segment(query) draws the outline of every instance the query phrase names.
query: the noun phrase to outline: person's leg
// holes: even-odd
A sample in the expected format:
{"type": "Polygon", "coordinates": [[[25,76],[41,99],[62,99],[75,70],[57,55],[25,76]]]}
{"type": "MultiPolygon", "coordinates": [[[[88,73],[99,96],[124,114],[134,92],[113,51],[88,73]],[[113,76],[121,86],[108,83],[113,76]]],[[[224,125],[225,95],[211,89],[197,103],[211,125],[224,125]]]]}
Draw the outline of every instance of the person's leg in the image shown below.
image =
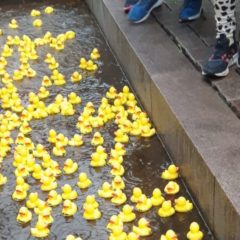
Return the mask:
{"type": "Polygon", "coordinates": [[[139,23],[145,21],[149,16],[153,9],[154,9],[160,6],[163,2],[163,0],[139,0],[131,9],[129,13],[128,18],[131,22],[135,23],[139,23]]]}
{"type": "Polygon", "coordinates": [[[195,20],[201,16],[202,8],[202,0],[184,0],[184,2],[182,10],[180,12],[179,17],[179,21],[182,22],[186,22],[195,20]]]}
{"type": "Polygon", "coordinates": [[[139,0],[126,0],[124,6],[124,12],[127,13],[131,10],[132,6],[136,4],[139,0]]]}
{"type": "Polygon", "coordinates": [[[216,39],[216,43],[214,51],[208,62],[204,65],[202,70],[204,75],[216,76],[220,77],[225,76],[229,73],[229,67],[234,64],[237,60],[237,55],[238,48],[235,37],[236,25],[235,13],[236,5],[236,0],[215,0],[214,5],[216,24],[216,32],[217,30],[216,39]]]}

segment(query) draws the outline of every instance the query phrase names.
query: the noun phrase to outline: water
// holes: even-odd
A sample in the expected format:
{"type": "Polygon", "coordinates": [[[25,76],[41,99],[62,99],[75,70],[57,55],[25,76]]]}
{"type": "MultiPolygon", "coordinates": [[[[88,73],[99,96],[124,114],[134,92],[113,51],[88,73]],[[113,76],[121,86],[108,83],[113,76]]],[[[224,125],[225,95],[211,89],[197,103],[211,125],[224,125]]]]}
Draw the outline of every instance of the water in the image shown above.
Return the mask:
{"type": "MultiPolygon", "coordinates": [[[[35,143],[44,144],[50,152],[53,147],[46,140],[49,129],[53,128],[69,137],[78,132],[75,126],[77,119],[87,102],[92,101],[96,109],[108,89],[112,84],[120,91],[124,85],[128,85],[128,81],[114,57],[97,25],[83,1],[51,1],[55,9],[55,14],[43,18],[43,27],[39,29],[32,27],[32,19],[29,14],[31,9],[35,8],[42,10],[47,6],[47,2],[42,1],[42,3],[2,4],[1,11],[1,27],[5,34],[0,39],[0,45],[4,43],[7,34],[18,35],[26,34],[32,37],[42,37],[46,31],[51,31],[55,35],[71,30],[76,31],[76,39],[68,41],[63,52],[57,53],[48,47],[40,47],[41,60],[48,52],[52,53],[60,64],[59,70],[69,79],[72,72],[77,71],[80,57],[88,57],[92,49],[96,46],[100,51],[102,60],[98,61],[99,69],[95,74],[86,74],[80,84],[72,84],[69,80],[64,87],[50,87],[51,94],[45,103],[50,103],[58,92],[65,96],[74,90],[82,99],[82,104],[77,106],[77,113],[71,117],[66,117],[58,115],[41,120],[31,121],[32,132],[31,137],[35,143]],[[20,30],[10,30],[7,25],[13,17],[19,21],[20,30]]],[[[80,148],[67,147],[67,157],[60,158],[52,157],[62,165],[65,159],[71,158],[79,163],[79,170],[87,173],[93,184],[87,191],[81,191],[76,187],[80,198],[76,201],[79,210],[74,218],[66,219],[61,214],[61,205],[53,209],[54,222],[51,228],[51,233],[47,239],[55,239],[62,240],[69,234],[74,234],[85,239],[95,239],[104,240],[108,239],[108,233],[106,229],[106,224],[111,216],[118,213],[121,208],[113,206],[109,201],[97,197],[103,217],[95,222],[88,222],[82,218],[82,204],[88,194],[96,194],[104,181],[111,181],[108,166],[96,171],[89,166],[90,156],[95,149],[90,143],[93,133],[89,135],[84,136],[84,146],[80,148]]],[[[160,179],[160,172],[171,163],[157,136],[148,139],[144,139],[131,137],[130,143],[126,146],[127,152],[124,163],[125,172],[124,179],[126,186],[125,193],[130,197],[133,187],[138,186],[149,196],[154,188],[159,187],[162,191],[167,182],[160,179]]],[[[3,163],[1,171],[8,178],[8,182],[0,191],[0,240],[21,240],[34,239],[30,233],[30,228],[35,225],[36,217],[27,225],[23,227],[16,222],[16,217],[20,206],[24,204],[12,201],[11,195],[15,187],[14,169],[12,165],[12,151],[3,163]]],[[[154,233],[146,239],[157,240],[167,229],[172,228],[177,232],[179,239],[185,239],[191,221],[198,221],[205,236],[205,240],[213,238],[195,206],[193,211],[183,214],[177,213],[172,217],[164,219],[157,215],[157,207],[144,214],[137,214],[136,224],[138,219],[143,216],[149,219],[154,233]]],[[[30,81],[26,80],[16,84],[23,102],[27,105],[27,96],[30,91],[36,92],[40,86],[42,76],[51,74],[46,65],[43,61],[32,62],[32,66],[37,72],[37,77],[30,81]]],[[[104,147],[109,151],[114,146],[113,133],[116,128],[115,123],[108,123],[105,127],[100,129],[105,139],[104,147]]],[[[58,181],[59,189],[66,183],[76,185],[78,172],[71,176],[62,175],[58,181]]],[[[30,177],[28,181],[31,186],[31,191],[38,191],[42,200],[47,196],[39,190],[39,184],[30,177]]],[[[189,193],[180,180],[176,180],[181,186],[181,191],[174,197],[165,197],[171,200],[181,195],[191,199],[189,193]]],[[[17,55],[9,59],[9,67],[7,71],[11,72],[18,67],[17,55]]],[[[125,224],[125,230],[130,232],[132,224],[125,224]]]]}

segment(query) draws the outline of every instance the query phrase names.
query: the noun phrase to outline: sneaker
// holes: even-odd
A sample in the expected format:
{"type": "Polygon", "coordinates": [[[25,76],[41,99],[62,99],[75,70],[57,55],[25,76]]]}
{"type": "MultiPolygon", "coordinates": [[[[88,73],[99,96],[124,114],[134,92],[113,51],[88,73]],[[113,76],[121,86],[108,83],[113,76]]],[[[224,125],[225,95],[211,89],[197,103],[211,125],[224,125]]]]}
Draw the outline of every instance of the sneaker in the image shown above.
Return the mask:
{"type": "Polygon", "coordinates": [[[238,59],[238,48],[236,40],[235,39],[233,44],[229,46],[229,39],[223,34],[221,34],[219,39],[217,39],[213,54],[212,55],[205,65],[203,66],[202,70],[202,74],[208,76],[224,77],[224,76],[228,75],[229,71],[229,67],[236,63],[238,59]]]}
{"type": "Polygon", "coordinates": [[[139,0],[137,4],[136,4],[132,7],[130,12],[129,13],[128,17],[131,22],[135,23],[139,23],[145,21],[149,16],[153,9],[154,9],[160,6],[163,2],[163,0],[139,0]]]}
{"type": "Polygon", "coordinates": [[[126,0],[125,3],[124,8],[124,12],[127,13],[131,10],[132,6],[136,4],[139,0],[126,0]]]}
{"type": "Polygon", "coordinates": [[[192,21],[200,17],[202,12],[202,0],[185,0],[184,3],[182,10],[180,12],[179,17],[179,21],[182,22],[192,21]]]}

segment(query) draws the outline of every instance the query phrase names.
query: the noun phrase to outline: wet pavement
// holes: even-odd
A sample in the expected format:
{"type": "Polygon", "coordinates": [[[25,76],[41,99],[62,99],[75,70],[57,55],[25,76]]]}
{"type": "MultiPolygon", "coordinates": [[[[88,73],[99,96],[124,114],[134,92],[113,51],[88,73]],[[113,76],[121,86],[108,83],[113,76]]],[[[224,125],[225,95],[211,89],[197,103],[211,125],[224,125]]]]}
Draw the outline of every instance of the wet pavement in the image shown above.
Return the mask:
{"type": "MultiPolygon", "coordinates": [[[[27,34],[32,38],[43,36],[46,31],[50,31],[55,35],[71,30],[76,31],[76,39],[67,42],[64,51],[58,53],[47,47],[41,47],[40,59],[43,59],[48,52],[52,53],[60,64],[59,71],[69,79],[72,73],[78,69],[80,57],[88,57],[94,47],[98,47],[102,58],[98,61],[99,69],[95,74],[85,74],[82,81],[76,85],[68,81],[64,87],[50,87],[51,96],[44,102],[50,103],[59,92],[65,97],[74,90],[82,99],[82,104],[77,106],[77,113],[71,117],[66,117],[59,115],[47,117],[43,120],[31,120],[31,126],[33,130],[31,136],[34,143],[42,143],[50,152],[53,146],[47,142],[48,131],[52,128],[70,138],[77,132],[76,125],[77,119],[87,102],[92,101],[96,109],[100,104],[101,100],[105,95],[110,86],[115,86],[120,92],[124,85],[128,85],[127,79],[108,46],[101,32],[86,6],[83,2],[68,1],[68,3],[61,1],[54,1],[55,13],[43,18],[43,27],[39,29],[32,27],[32,19],[29,14],[32,8],[42,10],[48,5],[44,2],[18,5],[2,5],[1,26],[5,34],[0,39],[0,44],[4,45],[6,34],[17,35],[27,34]],[[18,19],[20,30],[9,30],[8,24],[12,18],[18,19]]],[[[51,233],[47,239],[64,239],[69,234],[74,234],[86,239],[96,239],[103,240],[108,239],[106,224],[111,216],[118,213],[121,208],[114,206],[110,202],[98,197],[97,200],[100,204],[100,209],[103,214],[100,220],[92,222],[85,221],[82,216],[83,211],[82,205],[87,195],[92,194],[96,195],[103,182],[112,180],[109,166],[96,170],[89,166],[91,154],[96,149],[90,145],[93,133],[84,136],[84,145],[79,148],[67,147],[67,157],[58,158],[53,156],[53,159],[58,161],[61,166],[66,158],[71,158],[78,162],[79,168],[78,172],[82,171],[87,173],[93,184],[87,191],[81,191],[76,186],[79,196],[77,201],[78,211],[74,218],[66,219],[61,214],[61,205],[53,209],[54,222],[51,227],[51,233]]],[[[125,169],[124,179],[126,186],[124,191],[129,198],[134,187],[140,187],[146,195],[150,197],[154,188],[158,187],[163,191],[167,181],[161,180],[160,174],[170,163],[170,159],[158,138],[155,136],[149,139],[131,137],[130,142],[126,146],[127,151],[123,165],[125,169]]],[[[16,203],[10,198],[15,187],[14,169],[12,165],[13,157],[10,153],[3,163],[1,171],[8,179],[8,183],[0,190],[0,240],[17,240],[34,239],[30,233],[30,228],[35,225],[36,217],[34,217],[30,224],[23,227],[17,223],[16,218],[19,208],[23,203],[16,203]]],[[[198,221],[205,236],[204,240],[213,238],[195,205],[194,210],[188,213],[177,213],[172,217],[164,219],[157,215],[157,207],[144,214],[137,214],[137,218],[134,222],[136,225],[138,218],[145,217],[149,220],[154,233],[146,239],[156,240],[168,229],[173,228],[180,239],[185,239],[191,221],[198,221]]],[[[40,60],[32,63],[32,67],[37,71],[37,77],[30,81],[26,80],[16,83],[22,100],[26,107],[29,91],[37,92],[41,84],[42,77],[51,73],[44,62],[40,60]]],[[[109,153],[114,144],[113,138],[116,125],[110,122],[100,130],[105,140],[104,145],[109,153]]],[[[58,180],[58,189],[66,183],[76,185],[78,173],[70,176],[62,175],[58,180]]],[[[180,179],[176,181],[182,186],[180,192],[174,197],[164,196],[168,199],[173,200],[182,194],[188,199],[192,198],[180,179]]],[[[30,177],[27,182],[31,185],[31,191],[38,191],[42,200],[47,196],[39,190],[39,184],[30,177]]],[[[18,67],[17,54],[9,59],[9,74],[18,67]]],[[[124,225],[127,232],[131,230],[133,223],[124,225]]]]}

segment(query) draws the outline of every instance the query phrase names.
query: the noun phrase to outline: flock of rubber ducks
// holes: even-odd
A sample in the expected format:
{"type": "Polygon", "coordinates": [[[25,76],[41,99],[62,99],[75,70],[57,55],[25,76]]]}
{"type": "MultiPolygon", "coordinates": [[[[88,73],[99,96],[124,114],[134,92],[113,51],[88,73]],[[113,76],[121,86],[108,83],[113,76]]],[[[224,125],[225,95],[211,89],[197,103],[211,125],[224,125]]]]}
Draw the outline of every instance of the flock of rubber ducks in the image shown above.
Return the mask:
{"type": "MultiPolygon", "coordinates": [[[[79,168],[78,164],[74,159],[66,158],[62,169],[53,157],[65,157],[67,153],[66,146],[81,147],[84,143],[84,136],[93,133],[91,143],[96,149],[91,155],[90,166],[94,168],[99,168],[107,165],[111,166],[110,173],[112,177],[112,182],[104,182],[97,192],[98,197],[109,199],[115,206],[122,206],[119,214],[111,217],[107,225],[110,240],[136,240],[151,235],[152,231],[149,221],[143,217],[138,220],[137,224],[132,226],[132,231],[127,234],[124,230],[124,223],[133,222],[137,217],[137,212],[144,213],[155,207],[159,216],[163,218],[169,217],[178,212],[187,212],[192,210],[193,204],[182,196],[176,198],[173,202],[164,198],[159,188],[154,189],[151,197],[147,197],[140,188],[135,187],[130,198],[131,205],[127,204],[128,198],[124,192],[125,184],[122,177],[125,172],[123,164],[126,151],[125,146],[130,140],[130,136],[149,137],[153,136],[155,132],[146,113],[138,106],[134,95],[126,85],[119,93],[116,88],[111,86],[101,101],[100,105],[97,109],[92,102],[88,102],[78,118],[76,125],[77,134],[69,138],[54,129],[49,130],[47,141],[53,145],[51,154],[42,144],[35,144],[30,137],[32,131],[31,120],[36,119],[43,119],[51,115],[60,114],[64,116],[71,116],[76,114],[76,105],[81,104],[81,97],[74,92],[65,97],[58,93],[53,102],[48,105],[43,101],[50,96],[49,86],[63,86],[68,79],[59,71],[59,64],[53,55],[48,53],[44,60],[51,72],[51,76],[43,76],[40,88],[37,93],[30,92],[28,96],[29,104],[24,107],[14,82],[26,79],[33,79],[37,74],[35,70],[31,68],[30,62],[39,59],[38,48],[43,45],[47,45],[57,51],[63,50],[67,40],[75,39],[75,34],[72,30],[54,37],[49,31],[41,38],[31,39],[28,35],[18,36],[7,36],[0,58],[0,74],[3,86],[0,90],[0,96],[1,108],[6,111],[0,115],[0,165],[14,146],[14,155],[12,164],[15,168],[16,185],[12,195],[12,200],[25,203],[19,210],[16,218],[19,223],[26,224],[31,222],[34,213],[37,217],[37,222],[31,229],[32,236],[39,238],[47,237],[50,233],[50,228],[54,220],[52,213],[55,207],[60,205],[62,215],[66,217],[72,217],[79,211],[76,202],[78,195],[77,187],[81,190],[91,188],[92,182],[84,171],[77,174],[79,168]],[[105,140],[98,129],[113,120],[117,127],[114,136],[115,145],[108,154],[103,145],[105,140]],[[7,71],[8,64],[7,59],[13,55],[14,47],[18,49],[20,65],[18,69],[13,71],[12,77],[7,71]],[[69,175],[78,175],[75,187],[68,184],[59,187],[58,179],[62,174],[69,175]],[[32,192],[28,182],[29,177],[39,182],[41,191],[47,194],[46,200],[41,199],[38,192],[32,192]],[[19,130],[15,140],[11,134],[12,130],[19,130]]],[[[95,48],[91,52],[89,60],[81,57],[78,71],[73,72],[70,78],[73,84],[78,83],[83,79],[81,71],[96,71],[98,67],[97,61],[100,57],[99,49],[95,48]]],[[[83,218],[89,221],[100,219],[102,215],[101,209],[95,195],[87,195],[83,205],[83,218]]],[[[179,192],[180,188],[176,180],[179,175],[177,167],[172,164],[161,175],[162,179],[169,180],[164,189],[165,195],[173,195],[179,192]]],[[[187,234],[188,240],[200,240],[204,237],[197,223],[193,221],[187,234]]],[[[33,9],[30,14],[34,19],[33,26],[42,27],[41,12],[33,9]]],[[[170,228],[165,235],[160,236],[160,240],[177,240],[177,234],[170,228]]],[[[18,22],[13,18],[8,26],[13,29],[19,28],[18,22]]],[[[0,174],[0,186],[7,184],[7,177],[0,174]]],[[[49,14],[54,12],[53,7],[46,7],[44,13],[49,14]]],[[[66,240],[81,240],[81,238],[69,235],[66,240]]]]}

